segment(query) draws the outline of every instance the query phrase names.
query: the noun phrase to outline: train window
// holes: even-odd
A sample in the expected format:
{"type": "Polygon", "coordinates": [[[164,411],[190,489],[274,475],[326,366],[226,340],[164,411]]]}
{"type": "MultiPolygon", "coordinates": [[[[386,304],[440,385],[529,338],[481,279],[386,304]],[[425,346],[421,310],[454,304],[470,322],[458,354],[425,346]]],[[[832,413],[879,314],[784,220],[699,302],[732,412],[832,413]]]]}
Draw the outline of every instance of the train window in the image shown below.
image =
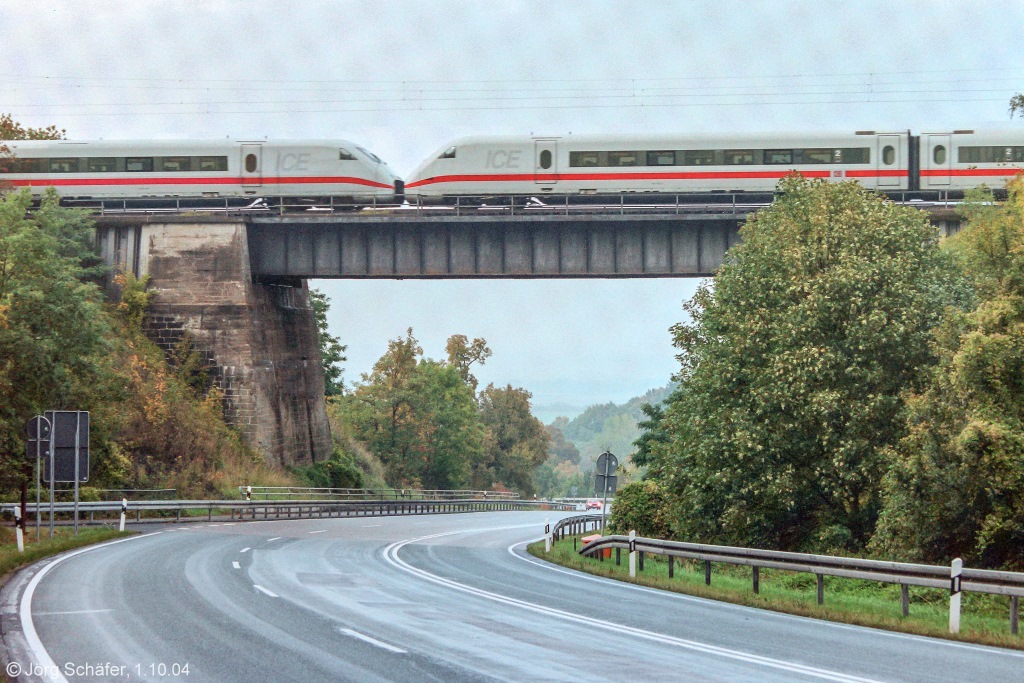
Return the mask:
{"type": "Polygon", "coordinates": [[[449,148],[438,157],[440,159],[447,159],[456,158],[457,148],[453,146],[449,148]]]}
{"type": "Polygon", "coordinates": [[[933,160],[935,164],[940,165],[945,164],[947,156],[946,153],[946,147],[942,145],[939,145],[934,148],[933,153],[933,160]]]}
{"type": "Polygon", "coordinates": [[[712,150],[688,150],[682,152],[683,165],[713,165],[715,161],[715,152],[712,150]]]}
{"type": "Polygon", "coordinates": [[[765,164],[793,164],[793,150],[764,150],[763,160],[765,164]]]}
{"type": "Polygon", "coordinates": [[[856,164],[866,164],[870,163],[870,148],[865,147],[863,148],[846,148],[835,150],[839,155],[838,159],[835,163],[856,164]]]}
{"type": "Polygon", "coordinates": [[[192,170],[192,158],[187,156],[181,156],[177,157],[163,157],[160,161],[160,167],[162,171],[171,172],[186,172],[192,170]]]}
{"type": "MultiPolygon", "coordinates": [[[[198,166],[197,170],[202,171],[227,171],[228,167],[227,156],[202,156],[198,158],[198,166]]],[[[193,168],[195,168],[195,164],[193,164],[193,168]]]]}
{"type": "Polygon", "coordinates": [[[361,152],[373,161],[378,163],[382,163],[380,158],[374,154],[364,148],[358,146],[355,148],[361,152]]]}
{"type": "Polygon", "coordinates": [[[608,166],[638,166],[638,153],[635,151],[616,151],[608,153],[608,166]]]}
{"type": "Polygon", "coordinates": [[[547,169],[551,168],[552,164],[552,154],[550,150],[542,150],[539,156],[539,162],[542,169],[547,169]]]}
{"type": "Polygon", "coordinates": [[[996,163],[1024,161],[1024,147],[1016,146],[963,146],[958,148],[958,163],[996,163]]]}
{"type": "Polygon", "coordinates": [[[126,160],[126,171],[131,172],[153,172],[153,157],[128,157],[126,160]]]}
{"type": "Polygon", "coordinates": [[[890,165],[894,163],[895,159],[895,149],[892,145],[888,145],[883,148],[882,153],[882,160],[885,165],[890,165]]]}
{"type": "Polygon", "coordinates": [[[48,170],[51,173],[74,173],[79,171],[79,158],[50,158],[48,170]]]}
{"type": "Polygon", "coordinates": [[[670,166],[675,165],[675,151],[649,151],[647,154],[647,166],[670,166]]]}
{"type": "Polygon", "coordinates": [[[49,164],[47,159],[42,159],[23,158],[13,160],[11,172],[18,173],[39,173],[48,172],[49,164]]]}
{"type": "Polygon", "coordinates": [[[339,148],[339,160],[348,160],[353,161],[357,159],[351,152],[344,148],[339,148]]]}
{"type": "Polygon", "coordinates": [[[252,173],[256,172],[258,166],[258,162],[257,158],[255,154],[250,153],[245,156],[244,164],[246,173],[252,173]]]}
{"type": "Polygon", "coordinates": [[[584,151],[582,152],[570,152],[570,167],[596,167],[601,165],[600,160],[600,152],[595,152],[584,151]]]}
{"type": "Polygon", "coordinates": [[[727,165],[750,165],[754,164],[755,150],[724,150],[723,155],[723,162],[727,165]]]}
{"type": "Polygon", "coordinates": [[[796,163],[817,164],[841,163],[842,155],[842,151],[838,149],[810,148],[812,149],[795,150],[796,163]]]}
{"type": "Polygon", "coordinates": [[[87,159],[87,170],[91,173],[99,173],[116,172],[117,168],[117,159],[113,157],[93,157],[87,159]]]}

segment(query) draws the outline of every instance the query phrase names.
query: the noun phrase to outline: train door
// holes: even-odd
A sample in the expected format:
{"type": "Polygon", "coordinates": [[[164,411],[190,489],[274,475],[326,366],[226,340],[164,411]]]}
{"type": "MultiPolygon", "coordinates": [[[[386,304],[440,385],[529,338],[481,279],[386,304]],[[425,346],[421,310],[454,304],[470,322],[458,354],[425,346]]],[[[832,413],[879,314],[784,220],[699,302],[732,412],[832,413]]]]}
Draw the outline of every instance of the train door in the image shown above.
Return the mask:
{"type": "Polygon", "coordinates": [[[927,135],[926,155],[922,167],[928,170],[926,174],[930,187],[949,187],[952,155],[951,150],[951,135],[927,135]]]}
{"type": "Polygon", "coordinates": [[[243,187],[253,187],[262,185],[262,144],[241,144],[241,177],[243,187]]]}
{"type": "Polygon", "coordinates": [[[536,184],[547,185],[552,185],[558,181],[557,157],[557,139],[535,139],[535,173],[534,178],[536,184]]]}
{"type": "Polygon", "coordinates": [[[876,159],[877,187],[898,187],[900,183],[900,174],[898,170],[902,168],[901,135],[877,135],[876,159]]]}

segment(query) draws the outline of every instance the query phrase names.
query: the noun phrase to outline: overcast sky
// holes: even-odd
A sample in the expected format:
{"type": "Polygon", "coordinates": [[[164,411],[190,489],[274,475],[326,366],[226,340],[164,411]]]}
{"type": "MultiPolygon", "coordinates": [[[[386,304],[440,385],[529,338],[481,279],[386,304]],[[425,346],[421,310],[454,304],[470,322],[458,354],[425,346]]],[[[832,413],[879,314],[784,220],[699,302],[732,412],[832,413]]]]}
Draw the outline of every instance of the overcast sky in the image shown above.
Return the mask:
{"type": "MultiPolygon", "coordinates": [[[[0,0],[0,108],[25,124],[63,126],[72,138],[336,137],[353,140],[381,155],[402,176],[450,138],[474,134],[672,133],[883,129],[924,131],[1024,125],[1007,117],[1008,99],[1024,88],[1024,4],[1016,2],[835,2],[529,1],[353,1],[121,2],[0,0]]],[[[677,366],[667,327],[681,319],[681,302],[693,294],[697,280],[506,281],[315,281],[332,298],[331,329],[349,346],[346,378],[354,380],[410,325],[430,357],[441,357],[447,336],[458,333],[487,339],[495,355],[477,374],[483,383],[512,384],[533,390],[537,406],[621,401],[666,382],[677,366]]]]}

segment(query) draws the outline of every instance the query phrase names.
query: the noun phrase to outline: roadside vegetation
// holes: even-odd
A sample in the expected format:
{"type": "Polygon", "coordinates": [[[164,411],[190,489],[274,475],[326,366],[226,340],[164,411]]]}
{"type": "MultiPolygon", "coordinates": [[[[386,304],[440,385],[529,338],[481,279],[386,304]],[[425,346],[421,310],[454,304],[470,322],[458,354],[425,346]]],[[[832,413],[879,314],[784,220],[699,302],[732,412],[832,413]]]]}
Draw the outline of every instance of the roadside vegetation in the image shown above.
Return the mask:
{"type": "MultiPolygon", "coordinates": [[[[636,578],[629,577],[628,553],[621,551],[621,565],[615,565],[615,553],[603,560],[580,556],[574,548],[573,536],[554,543],[552,553],[544,553],[544,542],[531,543],[527,549],[532,555],[559,565],[596,575],[658,589],[710,599],[807,617],[907,633],[1024,650],[1024,638],[1010,634],[1008,598],[963,592],[961,632],[951,636],[948,626],[949,592],[937,589],[911,588],[909,616],[902,616],[899,587],[880,583],[824,576],[824,605],[817,605],[816,580],[812,575],[766,569],[760,569],[760,593],[752,592],[750,569],[720,564],[713,565],[712,585],[706,587],[703,562],[676,560],[673,579],[668,578],[667,559],[647,554],[643,572],[638,569],[636,578]]],[[[581,535],[574,539],[581,548],[581,535]]]]}
{"type": "Polygon", "coordinates": [[[73,535],[72,530],[67,528],[55,529],[54,537],[50,540],[47,529],[43,530],[40,541],[36,542],[34,529],[27,530],[25,536],[25,553],[19,553],[16,546],[15,532],[11,527],[0,527],[0,585],[4,584],[12,572],[45,558],[70,550],[130,535],[130,532],[120,532],[115,529],[107,528],[82,529],[77,536],[73,535]]]}

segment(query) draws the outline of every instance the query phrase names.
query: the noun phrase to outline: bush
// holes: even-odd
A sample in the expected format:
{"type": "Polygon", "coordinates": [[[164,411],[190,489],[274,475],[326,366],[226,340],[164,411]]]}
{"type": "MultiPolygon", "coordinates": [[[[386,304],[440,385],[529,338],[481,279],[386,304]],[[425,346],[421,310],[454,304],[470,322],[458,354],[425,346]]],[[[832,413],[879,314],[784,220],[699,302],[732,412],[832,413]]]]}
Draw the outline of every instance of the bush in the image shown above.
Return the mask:
{"type": "Polygon", "coordinates": [[[617,534],[628,534],[630,530],[635,530],[638,536],[663,539],[669,538],[671,534],[670,515],[665,491],[656,481],[646,480],[628,484],[616,492],[609,520],[609,530],[617,534]]]}

